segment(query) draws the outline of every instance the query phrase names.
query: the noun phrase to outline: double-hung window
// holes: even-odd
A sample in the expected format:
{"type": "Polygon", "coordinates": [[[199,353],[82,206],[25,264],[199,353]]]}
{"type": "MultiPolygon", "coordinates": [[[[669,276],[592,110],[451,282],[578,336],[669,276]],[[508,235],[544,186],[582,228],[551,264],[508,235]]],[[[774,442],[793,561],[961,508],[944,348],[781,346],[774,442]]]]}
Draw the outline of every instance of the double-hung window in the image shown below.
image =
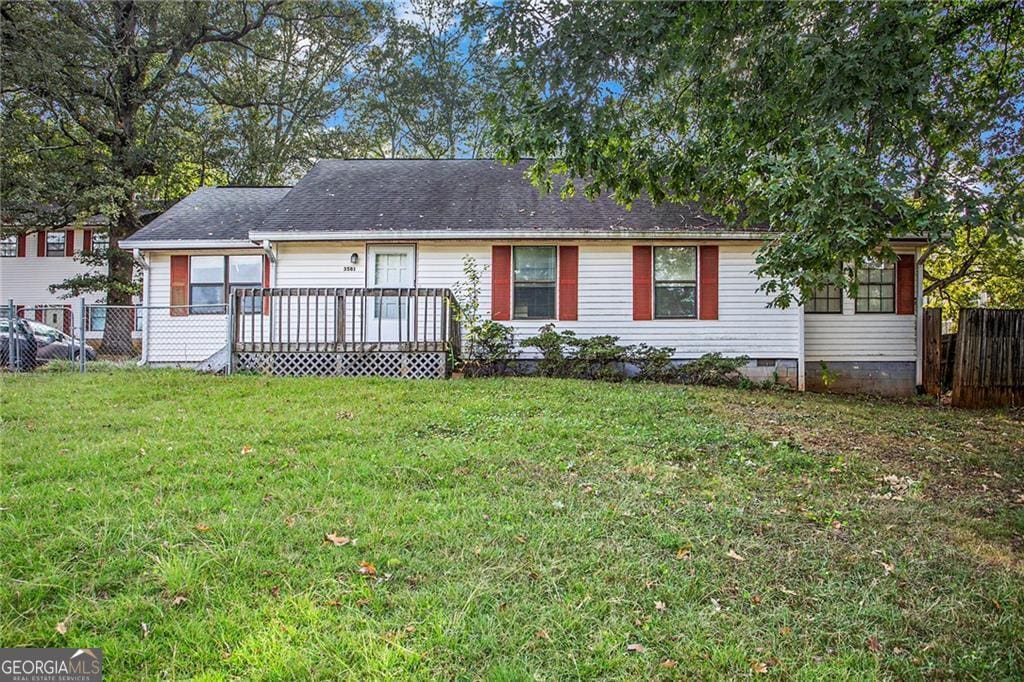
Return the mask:
{"type": "Polygon", "coordinates": [[[110,244],[110,237],[109,232],[104,231],[102,232],[97,232],[93,233],[92,238],[91,250],[95,252],[101,252],[107,250],[110,244]]]}
{"type": "Polygon", "coordinates": [[[857,292],[855,309],[856,313],[895,313],[895,268],[893,263],[873,261],[863,264],[857,271],[858,292],[857,292]]]}
{"type": "Polygon", "coordinates": [[[658,319],[670,319],[693,318],[697,317],[697,248],[688,246],[654,246],[654,317],[658,319]]]}
{"type": "Polygon", "coordinates": [[[557,265],[557,251],[555,246],[514,246],[513,251],[513,319],[554,319],[556,315],[557,265]]]}
{"type": "MultiPolygon", "coordinates": [[[[229,292],[234,288],[262,287],[262,256],[192,256],[190,261],[189,302],[191,314],[224,314],[226,310],[226,299],[229,292]]],[[[243,312],[261,312],[260,297],[246,297],[243,303],[243,312]]]]}
{"type": "Polygon", "coordinates": [[[15,234],[11,234],[0,237],[0,257],[16,257],[18,252],[18,236],[15,234]]]}
{"type": "Polygon", "coordinates": [[[87,316],[88,330],[92,332],[103,332],[105,328],[106,317],[107,309],[102,306],[98,305],[87,308],[88,315],[87,316]]]}
{"type": "Polygon", "coordinates": [[[822,314],[842,314],[842,289],[836,285],[828,284],[814,290],[812,295],[805,304],[804,309],[805,313],[822,314]]]}
{"type": "MultiPolygon", "coordinates": [[[[258,255],[252,256],[228,256],[228,290],[239,288],[259,288],[263,286],[262,278],[263,262],[263,257],[258,255]]],[[[258,313],[262,311],[262,297],[256,296],[246,296],[242,302],[242,311],[246,313],[258,313]]]]}
{"type": "Polygon", "coordinates": [[[45,252],[47,257],[61,257],[65,256],[66,233],[63,231],[48,231],[45,236],[46,242],[46,250],[45,252]]]}

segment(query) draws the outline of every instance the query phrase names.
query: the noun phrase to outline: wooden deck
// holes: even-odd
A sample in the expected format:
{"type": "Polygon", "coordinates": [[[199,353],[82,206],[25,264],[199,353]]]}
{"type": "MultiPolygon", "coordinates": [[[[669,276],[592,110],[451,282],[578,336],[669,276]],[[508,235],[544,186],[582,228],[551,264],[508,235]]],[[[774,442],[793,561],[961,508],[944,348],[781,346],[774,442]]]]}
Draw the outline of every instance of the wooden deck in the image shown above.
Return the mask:
{"type": "Polygon", "coordinates": [[[230,370],[246,370],[288,375],[299,374],[414,376],[437,376],[439,363],[442,367],[441,374],[446,376],[450,368],[449,359],[456,356],[461,345],[460,328],[454,313],[454,298],[450,290],[441,288],[377,289],[367,288],[240,288],[233,290],[229,305],[229,345],[232,357],[230,370]]]}

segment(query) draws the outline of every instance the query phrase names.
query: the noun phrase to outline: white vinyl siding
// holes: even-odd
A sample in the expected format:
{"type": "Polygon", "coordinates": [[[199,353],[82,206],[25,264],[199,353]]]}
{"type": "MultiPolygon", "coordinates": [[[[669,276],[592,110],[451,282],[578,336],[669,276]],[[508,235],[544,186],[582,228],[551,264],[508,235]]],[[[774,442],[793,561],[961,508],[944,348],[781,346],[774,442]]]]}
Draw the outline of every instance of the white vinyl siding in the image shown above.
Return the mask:
{"type": "MultiPolygon", "coordinates": [[[[898,315],[894,313],[857,312],[855,300],[844,291],[841,314],[809,314],[805,316],[805,358],[807,362],[849,361],[854,362],[913,361],[917,360],[917,315],[898,315]]],[[[911,253],[901,248],[902,253],[911,253]]]]}
{"type": "MultiPolygon", "coordinates": [[[[73,313],[75,330],[79,330],[79,299],[65,299],[61,297],[65,292],[59,291],[52,294],[49,290],[50,285],[59,283],[71,277],[96,272],[98,268],[80,263],[72,257],[38,257],[37,252],[39,233],[28,233],[26,237],[25,256],[4,258],[0,264],[0,305],[6,305],[12,298],[16,305],[32,308],[38,306],[50,306],[61,307],[71,304],[73,313]]],[[[75,251],[80,251],[83,238],[83,229],[74,230],[75,251]]],[[[86,300],[90,303],[103,300],[103,293],[86,293],[86,300]]]]}
{"type": "MultiPolygon", "coordinates": [[[[609,334],[619,336],[624,344],[648,343],[652,345],[673,347],[677,359],[695,358],[708,352],[767,358],[797,358],[799,354],[799,310],[767,308],[768,297],[756,291],[759,283],[753,273],[755,244],[750,242],[722,243],[719,250],[719,320],[675,319],[636,321],[632,320],[632,242],[557,242],[561,245],[579,245],[578,321],[547,321],[509,320],[519,340],[535,334],[541,325],[552,323],[559,329],[572,329],[582,336],[609,334]]],[[[420,286],[450,287],[462,279],[462,257],[468,254],[488,268],[481,280],[481,308],[484,315],[490,314],[490,276],[491,242],[440,243],[422,241],[418,246],[418,282],[420,286]]]]}
{"type": "MultiPolygon", "coordinates": [[[[225,314],[208,314],[170,317],[169,313],[170,295],[170,254],[161,252],[150,252],[149,257],[149,267],[148,279],[150,286],[148,303],[151,307],[146,314],[145,350],[147,362],[155,364],[190,364],[199,363],[225,347],[227,334],[225,314]]],[[[262,251],[242,251],[218,252],[217,256],[229,253],[259,255],[262,251]]],[[[211,255],[196,253],[191,255],[211,255]]]]}

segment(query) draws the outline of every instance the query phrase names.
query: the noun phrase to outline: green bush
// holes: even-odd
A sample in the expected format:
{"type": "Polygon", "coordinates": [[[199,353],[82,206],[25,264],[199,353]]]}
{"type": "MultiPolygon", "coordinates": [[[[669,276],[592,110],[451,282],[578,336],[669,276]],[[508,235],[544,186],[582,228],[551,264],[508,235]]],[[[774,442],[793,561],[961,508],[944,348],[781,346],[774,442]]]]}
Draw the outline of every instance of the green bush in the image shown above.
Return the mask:
{"type": "Polygon", "coordinates": [[[738,370],[747,364],[751,358],[745,355],[732,358],[723,357],[721,353],[706,353],[697,359],[687,363],[681,369],[682,376],[685,383],[716,386],[721,385],[738,385],[743,377],[738,370]]]}
{"type": "Polygon", "coordinates": [[[681,376],[680,368],[673,364],[672,359],[673,349],[669,347],[655,347],[644,344],[640,344],[630,349],[629,362],[637,367],[639,371],[636,378],[643,380],[662,382],[674,382],[679,381],[681,376]]]}

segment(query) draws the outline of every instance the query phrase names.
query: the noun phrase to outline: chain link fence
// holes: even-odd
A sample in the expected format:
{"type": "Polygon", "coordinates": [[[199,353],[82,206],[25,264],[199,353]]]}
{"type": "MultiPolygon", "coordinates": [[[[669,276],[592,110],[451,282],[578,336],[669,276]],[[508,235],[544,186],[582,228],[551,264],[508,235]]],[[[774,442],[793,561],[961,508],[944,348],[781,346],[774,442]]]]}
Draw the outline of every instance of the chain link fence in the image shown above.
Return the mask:
{"type": "Polygon", "coordinates": [[[18,306],[11,301],[0,307],[0,368],[12,372],[106,370],[146,366],[195,368],[207,363],[209,369],[217,371],[220,364],[215,357],[225,352],[227,316],[223,305],[158,306],[91,304],[82,300],[70,305],[18,306]]]}

